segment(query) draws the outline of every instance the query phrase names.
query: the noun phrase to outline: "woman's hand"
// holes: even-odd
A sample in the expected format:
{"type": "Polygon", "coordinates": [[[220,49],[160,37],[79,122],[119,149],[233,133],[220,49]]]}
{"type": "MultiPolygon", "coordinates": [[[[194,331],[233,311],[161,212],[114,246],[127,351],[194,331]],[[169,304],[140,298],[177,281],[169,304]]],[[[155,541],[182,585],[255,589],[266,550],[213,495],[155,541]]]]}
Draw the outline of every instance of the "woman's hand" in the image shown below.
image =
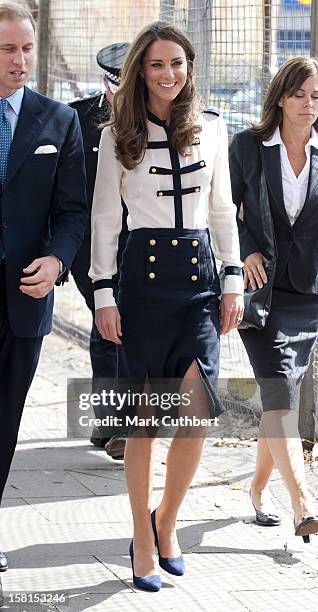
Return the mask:
{"type": "Polygon", "coordinates": [[[220,331],[221,335],[224,335],[233,329],[237,327],[243,318],[244,307],[244,303],[243,296],[239,294],[233,293],[223,294],[220,304],[220,323],[221,327],[220,331]]]}
{"type": "Polygon", "coordinates": [[[102,337],[102,338],[113,342],[121,346],[122,342],[119,336],[122,336],[121,325],[121,318],[117,306],[112,306],[110,307],[106,307],[100,308],[95,311],[95,322],[98,330],[102,337]]]}
{"type": "Polygon", "coordinates": [[[244,261],[244,286],[245,290],[248,286],[249,282],[253,290],[264,287],[262,286],[267,283],[267,277],[264,266],[264,262],[266,259],[260,252],[256,252],[249,255],[244,261]]]}

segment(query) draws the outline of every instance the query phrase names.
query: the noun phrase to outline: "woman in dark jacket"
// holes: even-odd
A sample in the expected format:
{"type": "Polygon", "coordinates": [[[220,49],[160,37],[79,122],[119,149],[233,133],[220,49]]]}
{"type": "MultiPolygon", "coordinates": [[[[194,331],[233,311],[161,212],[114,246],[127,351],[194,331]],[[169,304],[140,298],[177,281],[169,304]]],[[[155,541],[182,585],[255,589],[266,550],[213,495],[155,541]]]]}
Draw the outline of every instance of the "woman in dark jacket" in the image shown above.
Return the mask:
{"type": "Polygon", "coordinates": [[[318,59],[297,56],[289,60],[278,71],[267,92],[261,122],[235,136],[230,147],[230,166],[233,198],[238,208],[238,220],[245,287],[260,288],[267,280],[265,263],[276,248],[276,268],[270,313],[263,329],[249,328],[240,333],[260,388],[263,410],[257,452],[256,469],[251,485],[250,496],[256,512],[256,521],[263,525],[279,525],[280,519],[270,501],[267,484],[275,464],[278,468],[289,490],[294,514],[295,533],[309,542],[309,534],[318,532],[318,519],[315,515],[305,478],[302,446],[298,430],[298,411],[300,383],[308,366],[318,330],[318,132],[318,59]],[[262,214],[260,210],[260,178],[263,171],[266,180],[269,212],[272,219],[274,231],[271,238],[263,229],[262,214]]]}

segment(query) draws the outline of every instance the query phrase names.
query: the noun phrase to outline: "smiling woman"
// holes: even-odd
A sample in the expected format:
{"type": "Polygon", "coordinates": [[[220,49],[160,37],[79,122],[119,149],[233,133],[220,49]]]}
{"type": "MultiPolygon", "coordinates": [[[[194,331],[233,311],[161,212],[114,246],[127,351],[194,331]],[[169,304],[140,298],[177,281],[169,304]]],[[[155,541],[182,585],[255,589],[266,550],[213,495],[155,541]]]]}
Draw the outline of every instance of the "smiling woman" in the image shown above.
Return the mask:
{"type": "MultiPolygon", "coordinates": [[[[194,47],[182,31],[168,23],[158,22],[144,28],[132,44],[123,67],[120,86],[114,97],[112,120],[102,133],[93,203],[91,276],[94,281],[96,324],[102,336],[118,344],[118,371],[120,379],[136,381],[141,392],[150,380],[150,386],[163,378],[165,382],[164,391],[176,391],[193,384],[190,406],[178,408],[180,417],[193,417],[191,426],[180,426],[169,450],[164,494],[157,510],[150,514],[153,458],[155,432],[140,427],[130,432],[125,451],[125,470],[134,522],[134,536],[130,548],[134,584],[145,590],[159,590],[161,583],[157,563],[169,573],[180,576],[185,572],[185,566],[176,535],[177,513],[198,466],[203,448],[207,424],[224,410],[215,390],[219,364],[219,335],[237,326],[243,312],[241,266],[234,206],[232,202],[228,169],[227,133],[224,123],[217,113],[202,113],[193,78],[194,47]],[[111,278],[115,272],[118,237],[122,223],[122,199],[127,206],[129,235],[121,266],[118,299],[115,303],[111,278]],[[216,254],[223,261],[227,271],[222,298],[210,237],[211,233],[216,254]]],[[[133,414],[139,415],[138,406],[133,406],[133,414]]],[[[149,407],[141,407],[152,417],[149,407]]]]}
{"type": "Polygon", "coordinates": [[[178,44],[173,41],[168,41],[158,40],[149,46],[143,60],[143,68],[140,75],[144,78],[148,93],[148,109],[164,121],[168,118],[170,105],[182,90],[185,85],[187,77],[187,59],[184,50],[178,44]]]}

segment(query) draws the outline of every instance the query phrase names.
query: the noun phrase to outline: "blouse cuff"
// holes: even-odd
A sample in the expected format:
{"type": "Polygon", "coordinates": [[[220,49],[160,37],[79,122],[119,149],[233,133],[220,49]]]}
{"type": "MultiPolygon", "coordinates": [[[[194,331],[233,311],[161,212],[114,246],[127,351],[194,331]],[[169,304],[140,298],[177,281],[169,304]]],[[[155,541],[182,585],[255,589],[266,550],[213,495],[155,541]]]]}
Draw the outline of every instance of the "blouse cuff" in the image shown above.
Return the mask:
{"type": "Polygon", "coordinates": [[[113,295],[113,289],[109,288],[104,288],[96,290],[95,289],[94,296],[95,306],[95,310],[99,309],[99,308],[116,306],[116,302],[113,295]]]}
{"type": "Polygon", "coordinates": [[[223,294],[230,293],[235,293],[241,295],[245,294],[244,293],[244,285],[243,276],[241,275],[235,275],[227,274],[224,279],[224,283],[223,294]]]}

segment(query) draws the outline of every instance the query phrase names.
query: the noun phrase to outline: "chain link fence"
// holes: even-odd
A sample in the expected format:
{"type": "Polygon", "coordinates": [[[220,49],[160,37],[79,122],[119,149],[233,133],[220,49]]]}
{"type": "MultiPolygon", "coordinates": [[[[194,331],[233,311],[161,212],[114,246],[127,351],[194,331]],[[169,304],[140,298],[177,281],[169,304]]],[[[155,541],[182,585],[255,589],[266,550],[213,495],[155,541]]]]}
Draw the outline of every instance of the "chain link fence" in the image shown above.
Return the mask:
{"type": "MultiPolygon", "coordinates": [[[[146,24],[159,19],[166,20],[176,24],[186,32],[194,43],[197,52],[196,71],[197,86],[206,105],[221,110],[227,123],[230,137],[236,132],[243,129],[248,121],[259,120],[262,102],[269,82],[279,67],[289,56],[318,53],[318,0],[219,0],[20,0],[31,9],[39,26],[38,47],[38,67],[34,84],[40,91],[64,102],[93,92],[101,88],[102,72],[96,62],[96,54],[100,48],[115,42],[132,41],[138,31],[146,24]]],[[[90,325],[90,315],[75,287],[72,283],[58,292],[56,312],[60,320],[66,319],[74,329],[83,329],[88,332],[90,325]]],[[[222,340],[222,375],[229,377],[249,378],[253,374],[238,334],[233,332],[222,340]]],[[[318,349],[314,357],[314,388],[317,407],[318,403],[318,349]]]]}

